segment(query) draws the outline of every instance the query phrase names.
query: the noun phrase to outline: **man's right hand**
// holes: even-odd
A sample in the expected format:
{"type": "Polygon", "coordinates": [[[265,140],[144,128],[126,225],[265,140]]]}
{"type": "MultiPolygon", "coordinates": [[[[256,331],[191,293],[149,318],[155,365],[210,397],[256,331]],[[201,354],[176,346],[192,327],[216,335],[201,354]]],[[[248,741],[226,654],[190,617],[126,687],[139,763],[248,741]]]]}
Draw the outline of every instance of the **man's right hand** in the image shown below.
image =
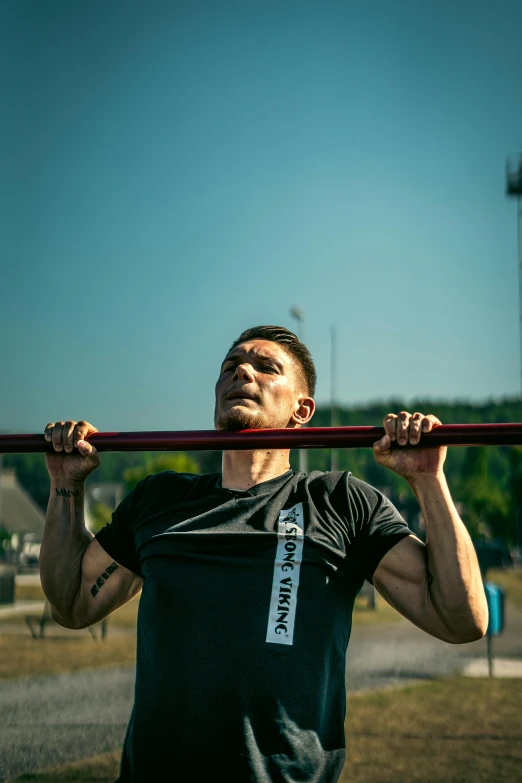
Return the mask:
{"type": "Polygon", "coordinates": [[[77,422],[69,420],[65,422],[48,423],[44,432],[45,439],[53,444],[54,452],[46,454],[46,464],[51,479],[59,479],[75,484],[83,484],[88,475],[100,465],[100,459],[97,451],[94,446],[87,442],[85,438],[99,430],[84,420],[77,422]]]}

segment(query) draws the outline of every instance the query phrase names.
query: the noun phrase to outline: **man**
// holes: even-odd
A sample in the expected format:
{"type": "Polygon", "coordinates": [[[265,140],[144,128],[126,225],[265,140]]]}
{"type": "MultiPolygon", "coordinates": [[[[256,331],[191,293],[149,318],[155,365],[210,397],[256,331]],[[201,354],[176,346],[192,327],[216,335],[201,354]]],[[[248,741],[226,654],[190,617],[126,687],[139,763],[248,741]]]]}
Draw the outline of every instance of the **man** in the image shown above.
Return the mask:
{"type": "MultiPolygon", "coordinates": [[[[83,628],[100,620],[142,590],[139,613],[135,703],[125,738],[120,775],[120,783],[148,783],[153,780],[199,783],[226,780],[239,783],[334,783],[344,763],[345,659],[354,600],[366,577],[407,618],[433,636],[455,644],[482,638],[487,627],[487,610],[479,568],[471,540],[454,507],[443,473],[445,449],[400,449],[441,423],[433,416],[404,412],[384,418],[385,435],[374,447],[377,461],[404,477],[417,494],[428,534],[426,546],[412,534],[392,504],[381,493],[345,472],[299,474],[290,470],[288,449],[223,452],[222,474],[194,475],[167,472],[147,477],[121,502],[110,523],[94,538],[84,529],[83,489],[86,476],[100,464],[96,450],[85,438],[97,430],[85,421],[50,423],[44,433],[55,449],[47,458],[52,488],[41,552],[41,581],[56,620],[68,628],[83,628]]],[[[314,412],[315,369],[307,348],[287,329],[266,326],[247,330],[235,341],[224,360],[216,386],[215,422],[218,429],[301,427],[309,422],[314,412]]]]}

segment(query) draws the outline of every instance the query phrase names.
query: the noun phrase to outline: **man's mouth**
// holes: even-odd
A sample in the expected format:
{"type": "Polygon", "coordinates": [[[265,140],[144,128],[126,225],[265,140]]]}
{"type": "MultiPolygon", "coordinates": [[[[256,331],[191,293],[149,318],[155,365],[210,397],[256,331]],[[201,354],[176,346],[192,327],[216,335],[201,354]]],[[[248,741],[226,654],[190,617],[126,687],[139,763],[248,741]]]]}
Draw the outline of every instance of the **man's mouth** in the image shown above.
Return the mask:
{"type": "Polygon", "coordinates": [[[225,399],[230,401],[237,400],[243,400],[248,399],[252,400],[257,401],[257,398],[253,395],[249,394],[245,392],[238,392],[227,395],[225,399]]]}

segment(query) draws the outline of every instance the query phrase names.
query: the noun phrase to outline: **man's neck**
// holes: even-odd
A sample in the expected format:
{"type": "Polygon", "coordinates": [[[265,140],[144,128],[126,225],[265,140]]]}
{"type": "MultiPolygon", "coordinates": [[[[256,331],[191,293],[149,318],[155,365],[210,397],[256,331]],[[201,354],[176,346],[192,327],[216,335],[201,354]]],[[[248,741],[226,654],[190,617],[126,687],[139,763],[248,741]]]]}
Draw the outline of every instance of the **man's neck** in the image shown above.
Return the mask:
{"type": "Polygon", "coordinates": [[[226,488],[241,489],[247,490],[258,484],[272,479],[284,474],[290,469],[289,450],[274,450],[237,451],[223,451],[222,468],[222,486],[226,488]]]}

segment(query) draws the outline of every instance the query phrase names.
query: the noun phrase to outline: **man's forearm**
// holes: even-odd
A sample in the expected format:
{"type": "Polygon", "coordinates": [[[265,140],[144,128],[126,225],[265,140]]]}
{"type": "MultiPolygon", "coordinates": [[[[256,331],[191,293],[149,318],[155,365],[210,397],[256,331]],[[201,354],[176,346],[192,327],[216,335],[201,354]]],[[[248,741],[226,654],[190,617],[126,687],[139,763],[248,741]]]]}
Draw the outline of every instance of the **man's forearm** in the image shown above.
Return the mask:
{"type": "Polygon", "coordinates": [[[475,550],[467,529],[459,516],[452,499],[444,475],[437,476],[421,475],[410,482],[421,507],[427,535],[426,545],[429,598],[438,615],[450,632],[457,635],[475,632],[477,639],[486,631],[488,614],[482,579],[475,550]]]}
{"type": "Polygon", "coordinates": [[[92,538],[92,534],[86,530],[84,515],[84,485],[69,483],[52,478],[50,495],[40,555],[40,571],[42,586],[45,594],[54,610],[65,620],[69,617],[81,585],[82,561],[84,552],[92,538]]]}

